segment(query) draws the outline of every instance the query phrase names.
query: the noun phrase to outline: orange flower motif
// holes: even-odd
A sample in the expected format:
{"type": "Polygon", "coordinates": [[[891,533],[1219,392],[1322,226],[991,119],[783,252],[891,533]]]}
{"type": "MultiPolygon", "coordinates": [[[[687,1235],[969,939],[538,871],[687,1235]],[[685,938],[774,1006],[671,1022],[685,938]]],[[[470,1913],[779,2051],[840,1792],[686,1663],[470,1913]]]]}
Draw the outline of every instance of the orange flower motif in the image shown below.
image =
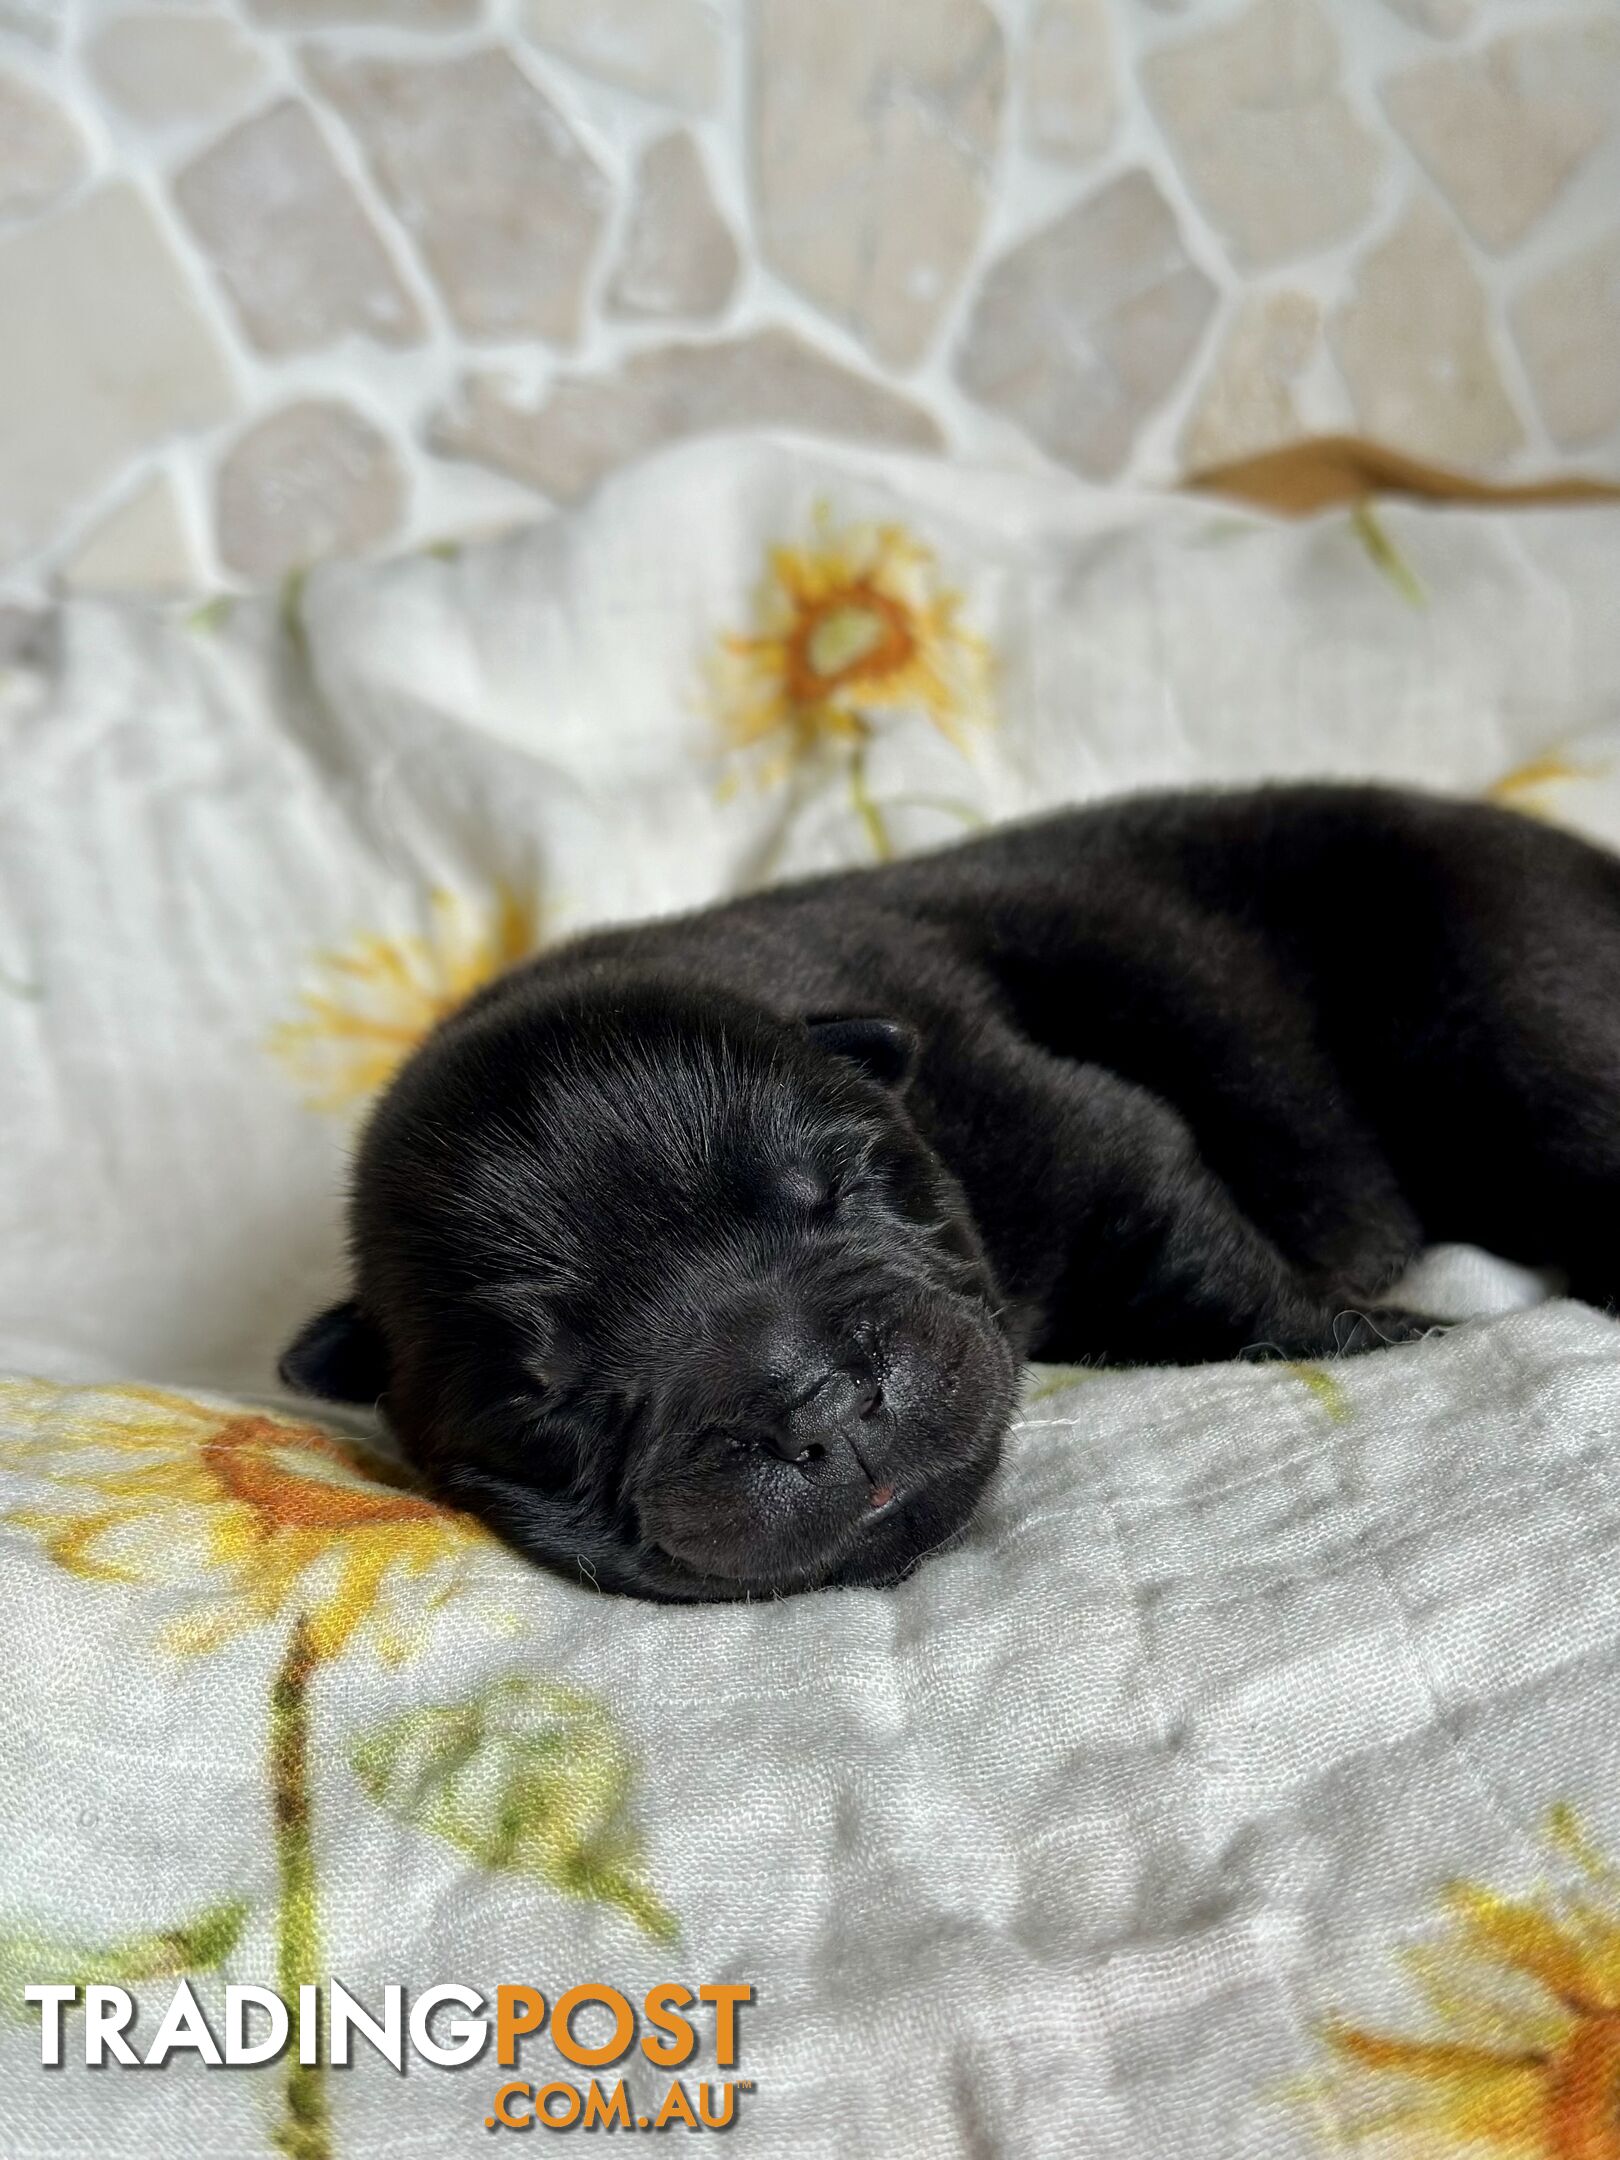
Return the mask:
{"type": "Polygon", "coordinates": [[[832,741],[860,745],[870,735],[874,714],[918,709],[955,746],[965,749],[968,729],[994,721],[991,656],[986,641],[962,626],[960,596],[942,585],[934,552],[896,525],[855,524],[836,531],[822,509],[812,546],[772,548],[769,574],[756,601],[756,632],[723,640],[720,685],[722,719],[729,739],[741,750],[778,742],[769,777],[832,741]]]}
{"type": "Polygon", "coordinates": [[[186,1654],[209,1651],[246,1629],[295,1613],[303,1617],[309,1661],[319,1664],[340,1654],[362,1626],[370,1624],[379,1653],[392,1662],[408,1654],[410,1637],[388,1613],[389,1580],[440,1576],[442,1595],[453,1589],[459,1562],[494,1542],[478,1523],[413,1491],[397,1466],[353,1441],[260,1413],[209,1407],[156,1389],[127,1386],[80,1395],[36,1384],[6,1383],[0,1393],[9,1420],[32,1430],[0,1443],[0,1459],[88,1502],[61,1509],[20,1508],[2,1518],[38,1534],[55,1563],[83,1578],[144,1583],[196,1582],[207,1598],[166,1629],[168,1648],[186,1654]]]}
{"type": "Polygon", "coordinates": [[[433,1028],[487,982],[530,955],[540,944],[538,911],[502,887],[487,906],[441,889],[430,894],[431,927],[424,935],[362,935],[346,948],[321,955],[317,963],[325,986],[302,995],[302,1016],[274,1028],[269,1048],[291,1068],[313,1108],[341,1108],[374,1094],[433,1028]]]}
{"type": "Polygon", "coordinates": [[[1558,1806],[1549,1813],[1549,1839],[1579,1879],[1580,1887],[1515,1900],[1473,1883],[1457,1883],[1445,1896],[1452,1934],[1437,1946],[1412,1953],[1407,1961],[1441,2028],[1434,2038],[1405,2038],[1337,2024],[1327,2031],[1328,2044],[1355,2074],[1334,2087],[1352,2110],[1352,2140],[1385,2139],[1387,2148],[1431,2157],[1509,2155],[1515,2160],[1620,2160],[1620,1873],[1591,1848],[1570,1808],[1558,1806]]]}
{"type": "MultiPolygon", "coordinates": [[[[198,1587],[205,1595],[163,1632],[163,1646],[180,1654],[207,1653],[251,1627],[283,1621],[286,1643],[271,1689],[269,1730],[270,1808],[279,1881],[276,1920],[278,1983],[285,2000],[322,1976],[323,1959],[312,1820],[309,1683],[366,1626],[383,1658],[396,1663],[413,1648],[414,1630],[389,1603],[394,1580],[438,1576],[432,1606],[454,1592],[466,1557],[495,1543],[479,1524],[414,1492],[396,1465],[356,1442],[259,1412],[212,1407],[155,1388],[132,1386],[76,1391],[40,1383],[0,1382],[0,1463],[72,1497],[65,1506],[15,1508],[0,1518],[38,1536],[54,1563],[82,1579],[198,1587]]],[[[282,2113],[271,2139],[288,2160],[332,2160],[331,2123],[322,2067],[297,2058],[285,2065],[282,2113]]],[[[215,1938],[230,1907],[203,1915],[215,1938]]],[[[194,1927],[179,1951],[208,1947],[194,1927]]]]}

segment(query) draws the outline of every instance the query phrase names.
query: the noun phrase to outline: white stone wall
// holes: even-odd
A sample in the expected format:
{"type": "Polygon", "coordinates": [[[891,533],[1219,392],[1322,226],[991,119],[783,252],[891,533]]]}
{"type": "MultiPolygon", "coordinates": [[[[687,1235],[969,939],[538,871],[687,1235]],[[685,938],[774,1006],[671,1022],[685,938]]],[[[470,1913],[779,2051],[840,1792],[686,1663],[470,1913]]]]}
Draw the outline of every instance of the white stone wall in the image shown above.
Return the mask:
{"type": "Polygon", "coordinates": [[[581,496],[607,470],[670,435],[757,422],[1063,464],[1091,478],[1152,480],[1314,431],[1352,429],[1474,472],[1620,471],[1620,6],[1523,0],[0,0],[0,588],[197,589],[264,582],[316,558],[458,535],[581,496]]]}

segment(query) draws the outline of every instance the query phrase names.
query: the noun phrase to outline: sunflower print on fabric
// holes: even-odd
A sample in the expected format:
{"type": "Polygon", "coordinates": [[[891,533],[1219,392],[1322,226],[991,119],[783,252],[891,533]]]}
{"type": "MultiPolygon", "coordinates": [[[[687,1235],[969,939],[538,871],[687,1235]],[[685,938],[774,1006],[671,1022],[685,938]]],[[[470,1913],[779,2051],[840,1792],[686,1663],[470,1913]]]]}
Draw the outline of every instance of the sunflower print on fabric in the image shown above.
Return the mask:
{"type": "MultiPolygon", "coordinates": [[[[318,1677],[363,1641],[386,1663],[398,1663],[421,1647],[428,1622],[467,1582],[472,1563],[502,1550],[483,1525],[417,1491],[396,1464],[358,1441],[257,1411],[208,1405],[162,1389],[133,1385],[78,1391],[40,1382],[0,1382],[0,1464],[43,1494],[0,1515],[0,1524],[36,1539],[52,1563],[83,1581],[164,1586],[181,1592],[180,1610],[159,1635],[159,1647],[174,1656],[211,1655],[248,1630],[276,1629],[283,1648],[270,1685],[266,1761],[276,1866],[276,1988],[286,2002],[326,1977],[314,1812],[312,1690],[318,1677]]],[[[553,1689],[543,1697],[549,1720],[525,1739],[536,1764],[519,1784],[528,1875],[566,1893],[615,1907],[646,1933],[671,1940],[676,1924],[641,1877],[639,1836],[628,1818],[631,1760],[596,1706],[553,1689]]],[[[286,2160],[333,2160],[331,2102],[322,2065],[287,2056],[273,2141],[286,2160]]],[[[222,1914],[241,1927],[240,1900],[215,1908],[163,1954],[195,1968],[218,1962],[222,1914]]],[[[414,1807],[390,1807],[443,1838],[460,1817],[434,1794],[449,1772],[429,1761],[418,1766],[414,1807]]],[[[385,1803],[395,1727],[359,1740],[355,1759],[374,1769],[373,1795],[385,1803]]],[[[67,1953],[94,1964],[145,1953],[139,1944],[67,1953]]],[[[473,1737],[477,1704],[443,1710],[473,1737]]],[[[499,1863],[464,1838],[461,1848],[486,1865],[499,1863]]],[[[468,1772],[470,1740],[449,1768],[468,1772]]]]}
{"type": "Polygon", "coordinates": [[[995,720],[994,669],[989,644],[964,622],[964,598],[944,582],[934,551],[898,524],[865,522],[836,526],[825,504],[817,509],[808,544],[770,548],[766,576],[756,596],[752,629],[722,639],[715,688],[723,736],[731,751],[749,762],[761,784],[771,785],[826,760],[846,764],[853,804],[879,856],[891,853],[882,814],[866,790],[866,750],[882,719],[915,713],[961,752],[995,720]]]}
{"type": "Polygon", "coordinates": [[[1438,2160],[1620,2160],[1620,1871],[1592,1846],[1572,1809],[1559,1805],[1547,1817],[1548,1842],[1565,1872],[1565,1884],[1518,1898],[1473,1882],[1457,1882],[1443,1896],[1449,1931],[1438,1943],[1410,1952],[1405,1961],[1431,2012],[1431,2035],[1394,2034],[1335,2021],[1324,2035],[1341,2068],[1330,2090],[1353,2148],[1438,2160]]]}
{"type": "Polygon", "coordinates": [[[268,1040],[271,1051],[287,1067],[312,1109],[343,1109],[371,1098],[434,1027],[484,985],[540,948],[542,932],[538,907],[502,886],[484,900],[437,888],[428,896],[429,926],[425,933],[359,935],[348,946],[316,956],[316,984],[303,993],[297,1016],[276,1026],[268,1040]]]}
{"type": "MultiPolygon", "coordinates": [[[[413,1492],[382,1458],[314,1428],[255,1413],[217,1409],[157,1388],[125,1386],[78,1394],[44,1384],[3,1383],[0,1408],[13,1430],[0,1444],[0,1462],[54,1490],[55,1504],[9,1510],[0,1520],[35,1535],[55,1564],[83,1580],[184,1586],[197,1597],[165,1631],[160,1645],[176,1655],[207,1654],[245,1629],[280,1623],[287,1641],[271,1687],[268,1768],[279,1890],[276,1915],[277,1987],[286,2001],[322,1977],[323,1953],[312,1815],[310,1686],[319,1669],[342,1654],[363,1626],[376,1630],[376,1646],[386,1658],[405,1655],[410,1643],[384,1618],[389,1577],[441,1574],[440,1595],[452,1589],[458,1562],[495,1541],[476,1523],[413,1492]]],[[[291,2058],[273,2140],[288,2160],[331,2160],[330,2104],[320,2067],[291,2058]]]]}
{"type": "Polygon", "coordinates": [[[1605,779],[1607,771],[1606,765],[1574,761],[1555,750],[1522,762],[1489,785],[1484,792],[1484,800],[1534,816],[1554,819],[1557,799],[1562,790],[1571,785],[1605,779]]]}
{"type": "Polygon", "coordinates": [[[60,1491],[66,1504],[13,1510],[1,1519],[37,1533],[54,1562],[86,1580],[195,1585],[197,1600],[166,1628],[161,1646],[182,1656],[214,1650],[244,1631],[301,1611],[317,1661],[339,1656],[362,1627],[389,1663],[408,1655],[411,1631],[389,1602],[400,1580],[432,1578],[442,1599],[470,1553],[496,1550],[495,1539],[475,1520],[439,1505],[412,1488],[396,1465],[352,1440],[256,1412],[220,1410],[156,1388],[129,1386],[96,1391],[92,1415],[82,1421],[59,1408],[54,1388],[0,1384],[0,1411],[36,1423],[36,1434],[0,1441],[0,1459],[25,1472],[35,1470],[60,1491]]]}

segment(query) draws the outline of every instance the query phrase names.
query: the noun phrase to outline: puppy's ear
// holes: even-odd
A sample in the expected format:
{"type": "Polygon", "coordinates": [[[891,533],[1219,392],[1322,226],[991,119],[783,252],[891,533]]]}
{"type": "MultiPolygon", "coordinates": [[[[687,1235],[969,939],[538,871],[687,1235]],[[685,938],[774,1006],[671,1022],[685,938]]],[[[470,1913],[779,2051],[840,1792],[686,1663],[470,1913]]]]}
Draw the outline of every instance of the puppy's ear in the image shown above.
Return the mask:
{"type": "Polygon", "coordinates": [[[363,1316],[356,1301],[349,1300],[325,1310],[306,1324],[285,1351],[278,1365],[279,1378],[291,1389],[327,1400],[373,1404],[385,1393],[388,1379],[386,1350],[380,1332],[363,1316]]]}
{"type": "Polygon", "coordinates": [[[904,1023],[882,1017],[816,1017],[806,1022],[810,1038],[818,1047],[854,1063],[885,1088],[898,1091],[908,1085],[916,1070],[920,1042],[914,1030],[904,1023]]]}

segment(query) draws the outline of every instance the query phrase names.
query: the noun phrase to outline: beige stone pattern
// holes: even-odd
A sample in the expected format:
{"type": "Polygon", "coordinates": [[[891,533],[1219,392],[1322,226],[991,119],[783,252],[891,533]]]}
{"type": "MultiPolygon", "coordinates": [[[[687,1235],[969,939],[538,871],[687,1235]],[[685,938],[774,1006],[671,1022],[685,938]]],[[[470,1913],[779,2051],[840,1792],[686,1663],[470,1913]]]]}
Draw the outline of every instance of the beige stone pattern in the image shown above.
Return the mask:
{"type": "Polygon", "coordinates": [[[0,411],[15,417],[0,433],[0,566],[48,542],[66,515],[112,481],[130,459],[186,429],[211,426],[229,415],[237,400],[226,360],[147,204],[133,187],[120,183],[98,189],[61,212],[0,242],[0,411]]]}
{"type": "Polygon", "coordinates": [[[508,339],[537,335],[559,344],[573,343],[579,332],[585,279],[606,217],[610,184],[558,110],[502,50],[488,49],[423,62],[340,57],[315,49],[308,54],[309,77],[354,129],[381,190],[420,248],[459,328],[472,339],[508,339]]]}
{"type": "Polygon", "coordinates": [[[1215,305],[1216,289],[1190,260],[1170,206],[1148,172],[1123,174],[1006,254],[987,271],[955,366],[956,378],[972,397],[1012,419],[1054,458],[1093,478],[1110,478],[1126,463],[1139,425],[1185,374],[1215,305]]]}
{"type": "Polygon", "coordinates": [[[176,490],[167,473],[156,473],[98,523],[59,571],[60,582],[71,591],[100,595],[159,596],[180,594],[196,589],[202,572],[187,532],[176,490]]]}
{"type": "Polygon", "coordinates": [[[559,378],[537,408],[517,402],[497,377],[474,375],[465,382],[460,408],[440,416],[430,436],[434,449],[489,465],[563,502],[582,498],[605,474],[661,443],[734,428],[781,426],[929,452],[943,446],[939,428],[930,415],[891,389],[841,367],[785,329],[766,329],[746,337],[710,343],[674,344],[636,355],[608,374],[559,378]]]}
{"type": "Polygon", "coordinates": [[[698,145],[686,130],[677,130],[657,139],[643,153],[637,165],[634,196],[624,246],[606,296],[607,313],[624,318],[712,317],[722,312],[736,284],[739,268],[738,247],[716,204],[698,145]]]}
{"type": "Polygon", "coordinates": [[[1242,14],[1149,55],[1140,68],[1143,84],[1193,191],[1240,266],[1264,266],[1313,252],[1359,229],[1376,202],[1382,147],[1353,111],[1339,83],[1339,52],[1331,21],[1316,0],[1258,0],[1242,14]]]}
{"type": "Polygon", "coordinates": [[[249,13],[265,24],[280,27],[315,28],[342,25],[392,24],[423,31],[445,31],[472,25],[482,18],[485,0],[247,0],[249,13]]]}
{"type": "Polygon", "coordinates": [[[1445,38],[1459,35],[1471,25],[1477,12],[1477,0],[1387,0],[1387,4],[1405,21],[1432,36],[1445,38]]]}
{"type": "Polygon", "coordinates": [[[1510,310],[1511,325],[1550,435],[1564,448],[1584,448],[1620,429],[1620,225],[1534,282],[1516,298],[1510,310]]]}
{"type": "Polygon", "coordinates": [[[1298,437],[1303,432],[1293,389],[1318,348],[1321,318],[1318,304],[1308,295],[1290,290],[1245,298],[1220,347],[1183,434],[1181,445],[1184,468],[1193,472],[1272,449],[1298,437]]]}
{"type": "Polygon", "coordinates": [[[245,577],[267,582],[329,557],[363,554],[395,534],[403,521],[408,486],[399,458],[387,439],[356,408],[338,400],[309,399],[285,408],[250,428],[231,449],[220,467],[216,506],[217,540],[222,561],[245,577]]]}
{"type": "Polygon", "coordinates": [[[97,29],[86,46],[85,57],[93,78],[114,107],[141,124],[156,126],[212,116],[240,105],[264,80],[269,70],[265,57],[235,23],[211,17],[151,11],[118,16],[97,29]]]}
{"type": "Polygon", "coordinates": [[[1421,457],[1494,478],[1579,470],[1619,479],[1620,0],[0,0],[0,481],[0,593],[163,559],[188,515],[203,577],[219,567],[203,525],[229,441],[303,403],[335,400],[367,420],[414,485],[395,542],[480,529],[533,486],[567,499],[640,450],[701,431],[761,424],[1019,457],[1017,434],[1086,475],[1154,485],[1330,427],[1384,436],[1421,457]],[[112,184],[124,209],[77,215],[112,184]]]}
{"type": "Polygon", "coordinates": [[[910,0],[885,7],[862,0],[757,0],[753,162],[763,253],[781,274],[891,365],[907,368],[922,356],[973,254],[985,217],[1004,94],[1006,65],[1002,31],[981,0],[910,0]]]}
{"type": "Polygon", "coordinates": [[[708,0],[566,0],[523,0],[518,20],[531,39],[595,77],[648,98],[694,112],[709,112],[719,103],[723,51],[720,23],[708,0]]]}
{"type": "Polygon", "coordinates": [[[1041,0],[1029,28],[1022,69],[1023,129],[1026,145],[1040,155],[1081,162],[1097,157],[1111,140],[1119,117],[1113,37],[1106,0],[1041,0]]]}
{"type": "Polygon", "coordinates": [[[32,213],[46,207],[86,175],[89,163],[87,149],[78,127],[56,102],[18,75],[0,71],[0,217],[32,213]]]}
{"type": "Polygon", "coordinates": [[[1492,347],[1485,294],[1459,233],[1439,205],[1421,200],[1408,211],[1393,233],[1360,259],[1350,297],[1330,319],[1329,335],[1363,431],[1378,441],[1419,455],[1488,469],[1520,445],[1524,432],[1504,386],[1492,347]]]}
{"type": "Polygon", "coordinates": [[[394,268],[380,237],[306,107],[289,98],[236,127],[182,170],[174,182],[174,195],[184,217],[213,263],[250,339],[263,353],[282,354],[321,348],[354,331],[391,345],[415,344],[425,334],[420,312],[394,268]]]}
{"type": "Polygon", "coordinates": [[[1507,34],[1479,52],[1438,56],[1388,80],[1383,91],[1391,117],[1472,233],[1487,246],[1502,251],[1516,244],[1550,209],[1569,179],[1613,124],[1620,109],[1620,19],[1563,22],[1507,34]]]}

